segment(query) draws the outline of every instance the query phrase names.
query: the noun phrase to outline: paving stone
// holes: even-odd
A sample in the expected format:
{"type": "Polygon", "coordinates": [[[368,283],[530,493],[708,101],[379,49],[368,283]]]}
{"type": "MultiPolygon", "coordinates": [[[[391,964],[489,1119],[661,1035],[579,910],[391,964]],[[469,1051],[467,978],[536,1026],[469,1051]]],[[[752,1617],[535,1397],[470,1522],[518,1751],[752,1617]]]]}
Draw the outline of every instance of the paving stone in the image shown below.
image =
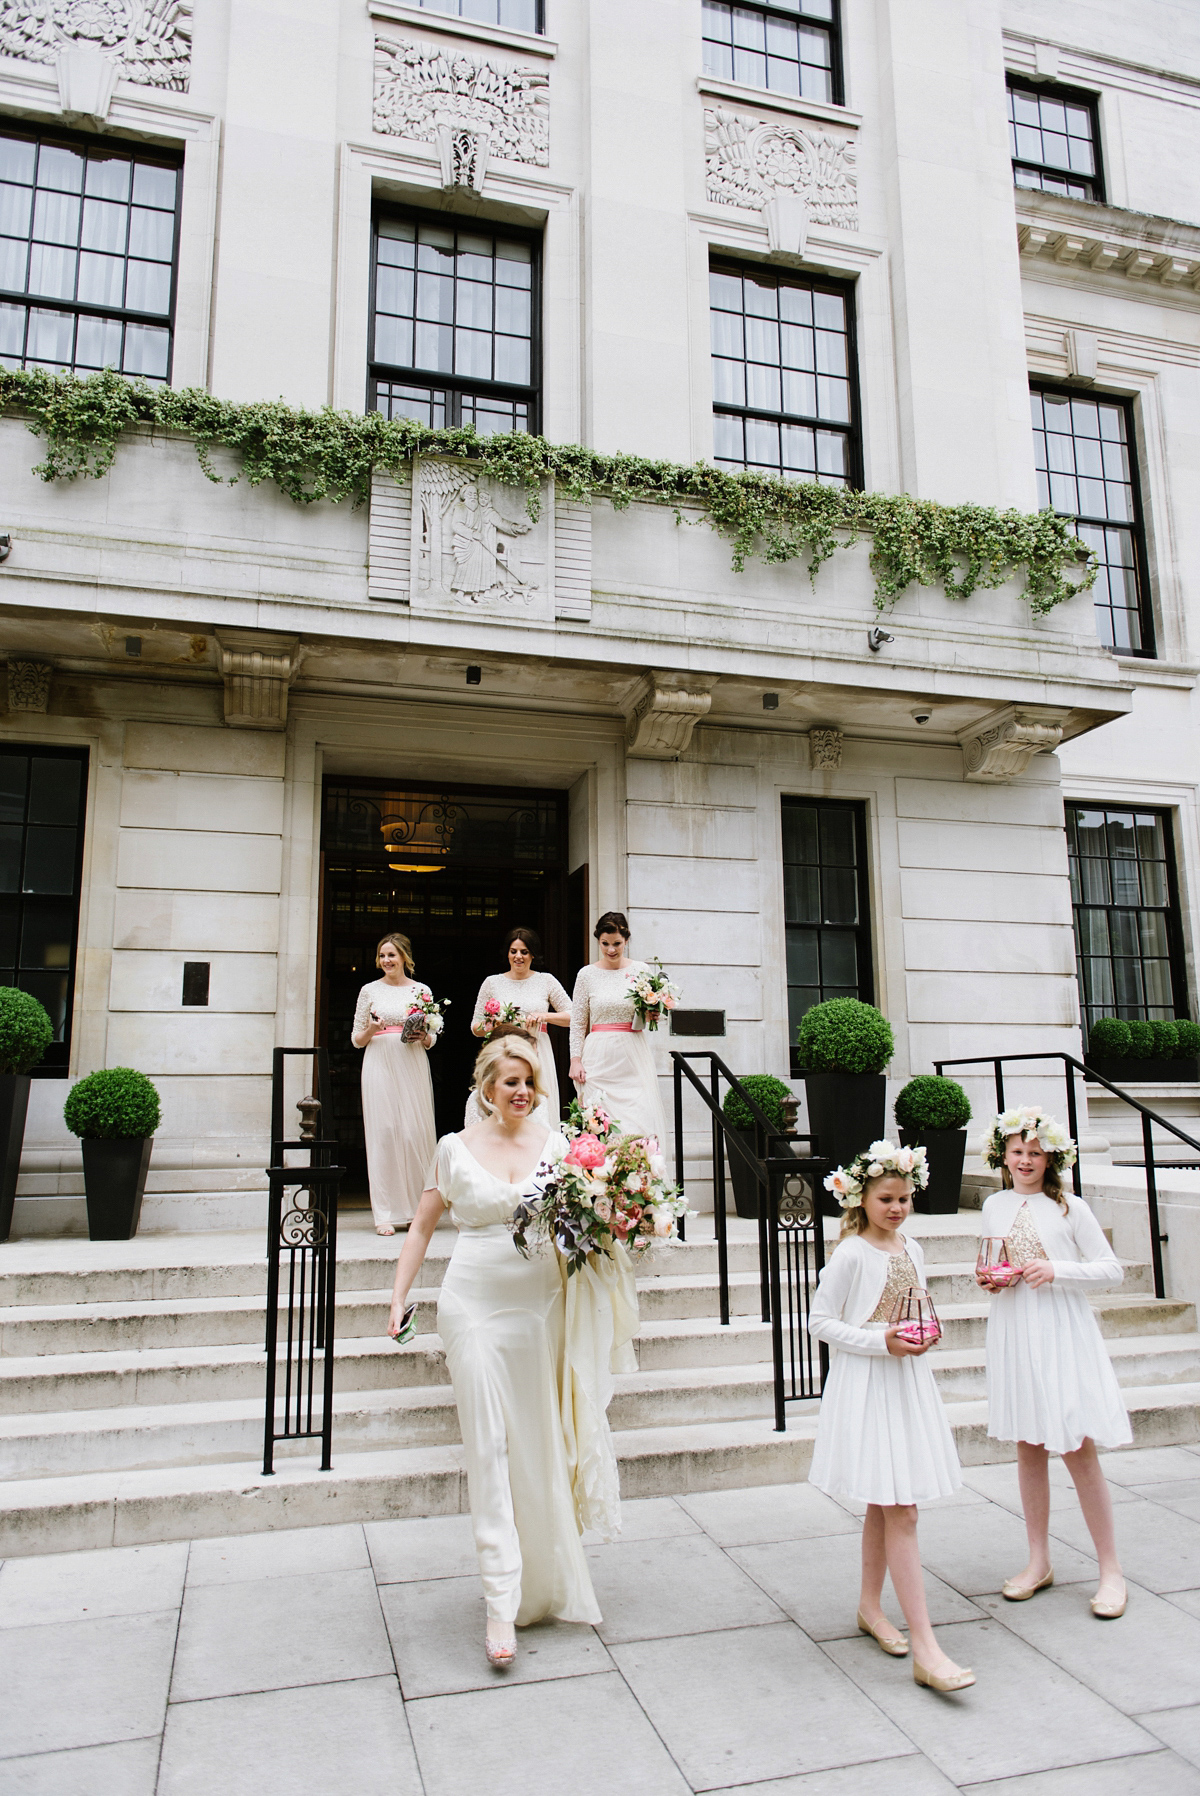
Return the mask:
{"type": "Polygon", "coordinates": [[[1136,1717],[1144,1727],[1194,1766],[1200,1769],[1200,1704],[1152,1713],[1136,1717]]]}
{"type": "MultiPolygon", "coordinates": [[[[651,1497],[622,1501],[620,1541],[625,1542],[665,1538],[694,1534],[699,1531],[699,1524],[687,1513],[681,1500],[671,1497],[651,1497]]],[[[598,1538],[589,1533],[584,1536],[588,1545],[596,1544],[598,1538]]]]}
{"type": "Polygon", "coordinates": [[[188,1557],[186,1542],[152,1546],[102,1549],[6,1560],[0,1570],[0,1629],[164,1611],[177,1608],[181,1600],[188,1557]]]}
{"type": "Polygon", "coordinates": [[[252,1579],[295,1574],[368,1568],[371,1562],[361,1524],[344,1524],[314,1528],[283,1529],[272,1532],[193,1541],[187,1563],[188,1587],[246,1581],[252,1579]]]}
{"type": "Polygon", "coordinates": [[[1126,1712],[1175,1708],[1200,1701],[1200,1622],[1168,1601],[1134,1585],[1129,1586],[1129,1606],[1120,1621],[1102,1621],[1091,1614],[1089,1602],[1094,1589],[1090,1581],[1085,1585],[1055,1586],[1025,1603],[1010,1603],[1001,1598],[980,1598],[981,1604],[1001,1623],[1091,1690],[1126,1712]]]}
{"type": "Polygon", "coordinates": [[[1161,1447],[1149,1449],[1131,1449],[1101,1454],[1101,1463],[1108,1481],[1111,1485],[1137,1486],[1143,1483],[1160,1483],[1175,1480],[1200,1480],[1200,1455],[1185,1447],[1161,1447]]]}
{"type": "Polygon", "coordinates": [[[957,1788],[923,1755],[913,1752],[906,1756],[868,1764],[860,1764],[755,1783],[750,1786],[729,1786],[740,1796],[956,1796],[957,1788]]]}
{"type": "Polygon", "coordinates": [[[592,1626],[550,1622],[518,1630],[518,1659],[506,1673],[489,1667],[484,1654],[486,1607],[480,1579],[476,1576],[387,1585],[380,1594],[405,1700],[494,1686],[499,1679],[506,1683],[541,1681],[612,1670],[612,1661],[592,1626]]]}
{"type": "MultiPolygon", "coordinates": [[[[978,1493],[1018,1516],[1023,1514],[1018,1481],[1018,1468],[1014,1463],[964,1468],[964,1480],[978,1493]]],[[[1079,1506],[1074,1485],[1060,1457],[1051,1455],[1048,1462],[1052,1514],[1069,1505],[1079,1506]]],[[[1131,1494],[1127,1486],[1109,1477],[1110,1489],[1114,1505],[1128,1501],[1131,1494]]],[[[1104,1456],[1106,1470],[1123,1455],[1111,1454],[1104,1456]]],[[[1175,1450],[1169,1448],[1157,1450],[1168,1454],[1175,1450]]],[[[1192,1476],[1196,1476],[1194,1460],[1192,1476]]]]}
{"type": "Polygon", "coordinates": [[[408,1580],[419,1581],[442,1577],[456,1577],[479,1573],[470,1515],[450,1515],[367,1523],[363,1529],[376,1579],[381,1584],[408,1580]]]}
{"type": "MultiPolygon", "coordinates": [[[[1026,1566],[1028,1556],[1028,1541],[1023,1521],[994,1505],[984,1514],[970,1508],[942,1508],[935,1505],[920,1511],[919,1534],[922,1563],[964,1595],[998,1594],[1004,1581],[1026,1566]]],[[[1095,1577],[1095,1558],[1063,1543],[1061,1532],[1052,1552],[1058,1581],[1068,1582],[1095,1577]]],[[[1078,1507],[1064,1513],[1078,1518],[1078,1507]]]]}
{"type": "Polygon", "coordinates": [[[157,1796],[294,1796],[420,1796],[421,1784],[400,1694],[394,1675],[170,1705],[157,1796]]]}
{"type": "Polygon", "coordinates": [[[1156,1502],[1194,1521],[1200,1520],[1200,1479],[1187,1480],[1178,1479],[1167,1482],[1133,1486],[1128,1494],[1148,1501],[1156,1502]]]}
{"type": "Polygon", "coordinates": [[[1147,1790],[1155,1796],[1196,1796],[1200,1791],[1200,1771],[1171,1751],[1034,1773],[1014,1778],[962,1786],[964,1796],[1129,1796],[1132,1791],[1147,1790]]]}
{"type": "Polygon", "coordinates": [[[701,1536],[641,1543],[617,1544],[589,1549],[588,1556],[595,1590],[604,1619],[598,1631],[606,1643],[634,1640],[783,1621],[782,1611],[715,1544],[701,1536]]]}
{"type": "Polygon", "coordinates": [[[117,1744],[74,1749],[0,1761],[0,1789],[8,1796],[155,1796],[161,1742],[157,1733],[149,1738],[117,1744]]]}
{"type": "MultiPolygon", "coordinates": [[[[856,1614],[861,1574],[861,1542],[857,1528],[852,1536],[838,1536],[729,1549],[730,1556],[816,1641],[857,1634],[856,1614]]],[[[935,1626],[980,1617],[979,1607],[925,1569],[925,1586],[930,1615],[935,1626]]],[[[903,1617],[889,1580],[885,1580],[884,1608],[897,1625],[903,1625],[903,1617]]]]}
{"type": "Polygon", "coordinates": [[[730,1546],[859,1532],[855,1520],[842,1507],[807,1483],[759,1486],[751,1489],[692,1494],[678,1499],[678,1504],[719,1546],[730,1546]]]}
{"type": "MultiPolygon", "coordinates": [[[[1117,1549],[1128,1578],[1158,1593],[1200,1588],[1200,1518],[1191,1519],[1162,1504],[1138,1498],[1122,1505],[1117,1519],[1117,1549]]],[[[1081,1514],[1067,1511],[1052,1518],[1052,1535],[1081,1550],[1090,1543],[1081,1514]]],[[[1062,1555],[1057,1545],[1053,1546],[1056,1568],[1062,1555]]]]}
{"type": "Polygon", "coordinates": [[[51,1624],[6,1630],[3,1640],[4,1673],[0,1680],[0,1758],[141,1739],[162,1731],[177,1623],[175,1610],[160,1613],[51,1624]]]}

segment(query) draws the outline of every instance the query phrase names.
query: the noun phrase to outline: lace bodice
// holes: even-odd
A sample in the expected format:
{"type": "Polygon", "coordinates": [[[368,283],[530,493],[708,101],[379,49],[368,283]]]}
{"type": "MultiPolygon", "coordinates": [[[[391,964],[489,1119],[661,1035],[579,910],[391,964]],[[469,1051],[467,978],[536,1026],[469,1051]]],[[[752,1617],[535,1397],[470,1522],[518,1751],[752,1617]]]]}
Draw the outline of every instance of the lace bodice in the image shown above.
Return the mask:
{"type": "Polygon", "coordinates": [[[439,1141],[434,1161],[426,1180],[426,1187],[436,1187],[450,1213],[452,1222],[460,1230],[480,1229],[508,1223],[521,1198],[533,1190],[535,1181],[544,1178],[547,1168],[567,1151],[566,1140],[558,1130],[547,1133],[537,1167],[518,1185],[509,1185],[487,1170],[474,1156],[458,1134],[449,1134],[439,1141]]]}
{"type": "Polygon", "coordinates": [[[631,959],[623,969],[609,970],[593,963],[581,969],[577,977],[571,1004],[572,1015],[570,1042],[572,1059],[580,1057],[588,1032],[598,1025],[608,1025],[633,1022],[635,1013],[628,975],[647,968],[647,963],[631,959]]]}
{"type": "Polygon", "coordinates": [[[893,1310],[898,1299],[906,1294],[909,1289],[919,1287],[919,1282],[915,1269],[907,1251],[896,1254],[890,1254],[887,1274],[882,1294],[875,1311],[868,1320],[868,1324],[881,1323],[890,1324],[893,1310]]]}
{"type": "Polygon", "coordinates": [[[393,1026],[402,1025],[416,996],[433,996],[429,987],[415,980],[403,986],[391,986],[382,978],[361,987],[355,1012],[352,1036],[353,1045],[357,1048],[364,1046],[366,1039],[365,1032],[371,1019],[371,1011],[383,1024],[393,1026]]]}
{"type": "Polygon", "coordinates": [[[516,1004],[524,1014],[552,1011],[568,1012],[571,1008],[571,999],[559,981],[547,972],[533,972],[525,980],[517,980],[506,974],[492,974],[483,981],[476,1000],[471,1026],[474,1030],[482,1022],[484,1005],[491,998],[502,1004],[516,1004]]]}

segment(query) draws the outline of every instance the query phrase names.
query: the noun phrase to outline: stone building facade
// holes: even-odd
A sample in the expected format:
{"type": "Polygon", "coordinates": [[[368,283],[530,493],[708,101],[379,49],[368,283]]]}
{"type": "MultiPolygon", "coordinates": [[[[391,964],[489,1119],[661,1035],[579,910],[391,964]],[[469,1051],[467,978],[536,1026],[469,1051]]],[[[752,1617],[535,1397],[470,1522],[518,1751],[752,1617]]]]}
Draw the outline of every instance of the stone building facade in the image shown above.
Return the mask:
{"type": "Polygon", "coordinates": [[[569,985],[601,909],[627,910],[636,954],[663,957],[703,1032],[667,1046],[716,1047],[736,1070],[787,1073],[793,1022],[813,998],[851,993],[880,1004],[896,1028],[898,1081],[946,1056],[1081,1047],[1077,947],[1092,1013],[1195,1014],[1197,835],[1194,635],[1200,344],[1200,232],[1193,144],[1200,113],[1200,33],[1188,7],[1152,0],[1135,15],[1083,0],[803,0],[796,4],[495,0],[489,8],[372,0],[108,0],[55,4],[0,8],[0,149],[5,155],[0,357],[7,366],[119,368],[229,398],[527,429],[606,452],[751,466],[955,503],[1066,511],[1104,562],[1098,587],[1035,619],[1017,578],[964,600],[914,586],[880,619],[865,540],[809,574],[804,560],[737,570],[702,509],[582,503],[544,484],[535,521],[519,491],[441,457],[374,480],[369,505],[296,504],[215,451],[209,481],[187,439],[130,431],[103,479],[36,480],[37,444],[18,416],[0,419],[0,651],[9,661],[0,766],[23,868],[9,882],[15,980],[45,997],[61,1029],[56,1063],[34,1088],[16,1230],[81,1229],[79,1158],[60,1121],[66,1079],[106,1064],[138,1065],[164,1094],[143,1226],[232,1226],[260,1219],[272,1047],[328,1042],[348,1151],[358,1151],[349,1017],[377,935],[398,926],[414,936],[420,973],[459,1007],[438,1053],[439,1123],[453,1127],[469,1054],[462,1011],[512,923],[534,923],[569,985]]]}

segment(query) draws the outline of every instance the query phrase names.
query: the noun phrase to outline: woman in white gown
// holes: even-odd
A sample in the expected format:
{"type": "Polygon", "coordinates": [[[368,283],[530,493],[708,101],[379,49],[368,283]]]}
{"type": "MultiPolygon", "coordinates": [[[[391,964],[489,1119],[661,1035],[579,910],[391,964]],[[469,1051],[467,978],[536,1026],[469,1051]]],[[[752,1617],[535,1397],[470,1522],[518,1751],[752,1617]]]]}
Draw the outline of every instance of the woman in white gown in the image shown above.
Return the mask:
{"type": "Polygon", "coordinates": [[[388,1332],[401,1334],[410,1290],[445,1207],[459,1232],[438,1300],[438,1326],[455,1392],[466,1459],[472,1519],[487,1607],[486,1656],[498,1668],[512,1664],[516,1649],[514,1629],[548,1617],[587,1624],[601,1620],[579,1536],[584,1525],[610,1537],[620,1528],[616,1456],[605,1414],[616,1372],[632,1371],[638,1306],[628,1257],[596,1257],[568,1279],[554,1247],[522,1257],[507,1226],[518,1203],[538,1189],[567,1148],[564,1137],[531,1115],[540,1072],[537,1050],[516,1036],[485,1045],[476,1064],[476,1085],[487,1113],[485,1121],[441,1141],[397,1268],[388,1332]]]}
{"type": "Polygon", "coordinates": [[[571,1018],[571,1000],[560,982],[546,971],[534,971],[534,962],[542,954],[539,938],[532,929],[517,927],[510,932],[505,945],[508,964],[507,973],[489,975],[482,983],[477,997],[471,1028],[475,1037],[487,1038],[489,1031],[485,1007],[490,1001],[502,1007],[512,1003],[523,1013],[526,1027],[536,1034],[539,1051],[541,1086],[545,1094],[546,1117],[554,1127],[562,1115],[559,1088],[549,1028],[569,1026],[571,1018]]]}
{"type": "Polygon", "coordinates": [[[427,986],[415,980],[411,942],[401,934],[389,934],[377,946],[376,963],[383,977],[360,989],[351,1037],[354,1048],[365,1048],[361,1078],[363,1116],[371,1205],[377,1234],[394,1236],[397,1224],[406,1227],[415,1214],[436,1139],[432,1083],[426,1053],[435,1040],[430,1033],[406,1042],[403,1035],[404,1021],[415,998],[432,996],[427,986]]]}
{"type": "MultiPolygon", "coordinates": [[[[647,969],[646,963],[626,957],[626,948],[631,934],[623,913],[607,912],[598,920],[594,932],[599,952],[598,961],[579,970],[572,999],[570,1073],[583,1106],[605,1109],[626,1134],[656,1138],[665,1153],[667,1146],[667,1126],[648,1032],[634,1028],[635,1008],[628,975],[647,969]]],[[[673,1000],[666,1000],[663,1008],[673,1008],[673,1000]]]]}

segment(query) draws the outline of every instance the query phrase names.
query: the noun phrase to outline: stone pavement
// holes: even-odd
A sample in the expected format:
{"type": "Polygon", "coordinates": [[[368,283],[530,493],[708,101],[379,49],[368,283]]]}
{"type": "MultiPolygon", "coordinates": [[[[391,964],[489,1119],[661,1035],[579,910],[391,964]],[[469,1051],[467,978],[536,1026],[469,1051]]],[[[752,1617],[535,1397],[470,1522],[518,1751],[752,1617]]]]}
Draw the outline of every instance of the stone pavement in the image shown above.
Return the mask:
{"type": "Polygon", "coordinates": [[[914,1688],[908,1663],[887,1658],[854,1630],[858,1559],[857,1517],[803,1483],[629,1503],[622,1542],[590,1548],[604,1624],[596,1630],[557,1624],[525,1631],[514,1671],[494,1674],[482,1657],[483,1605],[465,1516],[330,1527],[10,1560],[0,1570],[0,1788],[4,1796],[442,1796],[670,1796],[737,1788],[746,1796],[950,1796],[1177,1796],[1200,1791],[1200,1448],[1169,1447],[1108,1455],[1132,1600],[1122,1622],[1098,1623],[1087,1608],[1095,1570],[1067,1477],[1054,1461],[1056,1588],[1024,1605],[1005,1604],[995,1593],[1025,1557],[1013,1466],[974,1467],[959,1498],[925,1510],[920,1527],[932,1610],[948,1651],[980,1676],[973,1690],[947,1698],[914,1688]]]}

